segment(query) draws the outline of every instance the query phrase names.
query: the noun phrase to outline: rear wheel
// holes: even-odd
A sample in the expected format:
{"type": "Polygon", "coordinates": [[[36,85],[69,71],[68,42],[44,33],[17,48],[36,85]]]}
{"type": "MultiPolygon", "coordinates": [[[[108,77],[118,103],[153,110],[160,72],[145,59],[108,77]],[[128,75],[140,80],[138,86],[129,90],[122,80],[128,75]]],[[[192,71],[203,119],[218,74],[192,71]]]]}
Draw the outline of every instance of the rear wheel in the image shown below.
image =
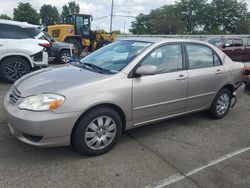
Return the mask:
{"type": "Polygon", "coordinates": [[[219,119],[223,118],[228,112],[231,104],[232,93],[227,89],[222,89],[216,96],[209,110],[209,114],[212,118],[219,119]]]}
{"type": "Polygon", "coordinates": [[[10,83],[13,83],[20,78],[26,74],[27,74],[31,72],[31,68],[29,62],[26,60],[20,57],[11,57],[4,59],[0,64],[0,74],[3,79],[10,83]]]}
{"type": "Polygon", "coordinates": [[[79,120],[72,134],[72,143],[74,147],[79,153],[88,155],[92,156],[99,155],[103,154],[107,152],[114,146],[122,132],[122,122],[120,117],[118,113],[112,109],[106,107],[102,107],[91,111],[88,113],[79,120]]]}
{"type": "Polygon", "coordinates": [[[69,63],[71,55],[69,50],[61,50],[58,56],[58,61],[63,64],[65,63],[69,63]]]}
{"type": "Polygon", "coordinates": [[[67,38],[65,42],[72,44],[73,44],[74,49],[73,52],[73,53],[77,55],[81,55],[83,48],[83,47],[80,40],[75,38],[69,38],[68,40],[67,38]]]}

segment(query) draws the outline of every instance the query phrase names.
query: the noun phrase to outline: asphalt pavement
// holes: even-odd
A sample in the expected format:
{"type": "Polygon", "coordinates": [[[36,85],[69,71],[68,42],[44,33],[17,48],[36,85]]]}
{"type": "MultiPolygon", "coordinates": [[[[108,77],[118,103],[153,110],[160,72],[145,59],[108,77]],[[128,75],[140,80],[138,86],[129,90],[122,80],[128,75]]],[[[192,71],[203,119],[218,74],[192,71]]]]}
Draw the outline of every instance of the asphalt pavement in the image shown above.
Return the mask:
{"type": "Polygon", "coordinates": [[[23,143],[14,138],[10,133],[3,115],[3,108],[2,104],[4,96],[12,85],[0,81],[0,187],[84,187],[88,188],[97,187],[107,188],[116,187],[136,188],[143,187],[180,187],[187,188],[200,187],[204,188],[223,187],[237,187],[244,188],[250,187],[250,91],[245,93],[241,99],[223,120],[215,120],[211,119],[203,112],[165,121],[131,130],[122,135],[118,143],[111,151],[104,155],[96,157],[92,157],[82,156],[78,154],[70,147],[63,147],[46,149],[36,148],[23,143]]]}

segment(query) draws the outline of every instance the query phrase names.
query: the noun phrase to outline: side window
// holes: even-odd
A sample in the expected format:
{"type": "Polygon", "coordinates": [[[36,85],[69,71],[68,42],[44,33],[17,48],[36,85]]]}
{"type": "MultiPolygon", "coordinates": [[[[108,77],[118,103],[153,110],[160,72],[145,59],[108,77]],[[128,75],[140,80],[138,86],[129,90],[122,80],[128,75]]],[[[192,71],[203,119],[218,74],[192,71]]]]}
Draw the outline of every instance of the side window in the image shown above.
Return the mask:
{"type": "Polygon", "coordinates": [[[211,49],[205,46],[201,45],[192,44],[188,44],[186,45],[188,54],[189,62],[189,69],[194,69],[201,68],[210,67],[214,66],[214,60],[213,53],[211,49]]]}
{"type": "Polygon", "coordinates": [[[1,38],[8,39],[21,39],[30,38],[28,33],[22,28],[18,26],[4,24],[0,24],[0,26],[1,38]]]}
{"type": "Polygon", "coordinates": [[[243,41],[240,39],[234,39],[234,46],[239,47],[239,46],[243,46],[243,41]]]}
{"type": "Polygon", "coordinates": [[[141,65],[153,65],[157,67],[158,73],[172,72],[180,70],[183,68],[182,57],[182,48],[181,44],[169,44],[160,47],[155,50],[142,61],[141,65]]]}
{"type": "Polygon", "coordinates": [[[227,39],[225,42],[225,47],[232,47],[233,45],[233,40],[231,39],[227,39]]]}

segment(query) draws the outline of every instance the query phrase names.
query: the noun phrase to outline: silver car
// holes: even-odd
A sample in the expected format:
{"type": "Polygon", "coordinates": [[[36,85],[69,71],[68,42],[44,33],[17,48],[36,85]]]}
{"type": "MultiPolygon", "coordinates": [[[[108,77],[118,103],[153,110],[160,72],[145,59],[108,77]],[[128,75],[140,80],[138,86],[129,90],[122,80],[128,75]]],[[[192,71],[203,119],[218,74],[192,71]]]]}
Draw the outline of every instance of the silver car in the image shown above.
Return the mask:
{"type": "Polygon", "coordinates": [[[25,76],[16,82],[6,96],[4,102],[6,120],[13,135],[23,142],[36,146],[46,147],[72,145],[80,154],[95,155],[100,155],[110,150],[124,131],[135,127],[199,111],[207,110],[210,116],[217,119],[223,118],[233,104],[233,99],[244,91],[245,87],[241,77],[244,68],[242,63],[232,62],[226,55],[217,48],[207,43],[190,40],[166,39],[128,39],[115,42],[67,66],[59,68],[49,68],[38,71],[25,76]]]}

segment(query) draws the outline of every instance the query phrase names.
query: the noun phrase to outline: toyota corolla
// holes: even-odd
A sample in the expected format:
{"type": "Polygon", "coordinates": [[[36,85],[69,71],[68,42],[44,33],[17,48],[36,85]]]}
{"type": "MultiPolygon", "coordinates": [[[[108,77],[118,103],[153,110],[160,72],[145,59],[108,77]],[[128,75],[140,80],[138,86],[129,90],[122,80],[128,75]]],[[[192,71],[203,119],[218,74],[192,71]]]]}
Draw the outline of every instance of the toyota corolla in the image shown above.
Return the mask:
{"type": "Polygon", "coordinates": [[[234,62],[226,55],[217,48],[207,43],[190,40],[166,39],[128,39],[115,42],[67,66],[58,68],[48,68],[26,75],[15,83],[7,94],[4,101],[5,114],[11,133],[21,141],[35,146],[46,147],[72,145],[79,153],[90,155],[100,155],[110,150],[114,145],[123,131],[139,126],[195,112],[207,110],[210,116],[217,119],[223,118],[234,103],[234,99],[244,91],[245,87],[242,81],[243,64],[234,62]]]}

